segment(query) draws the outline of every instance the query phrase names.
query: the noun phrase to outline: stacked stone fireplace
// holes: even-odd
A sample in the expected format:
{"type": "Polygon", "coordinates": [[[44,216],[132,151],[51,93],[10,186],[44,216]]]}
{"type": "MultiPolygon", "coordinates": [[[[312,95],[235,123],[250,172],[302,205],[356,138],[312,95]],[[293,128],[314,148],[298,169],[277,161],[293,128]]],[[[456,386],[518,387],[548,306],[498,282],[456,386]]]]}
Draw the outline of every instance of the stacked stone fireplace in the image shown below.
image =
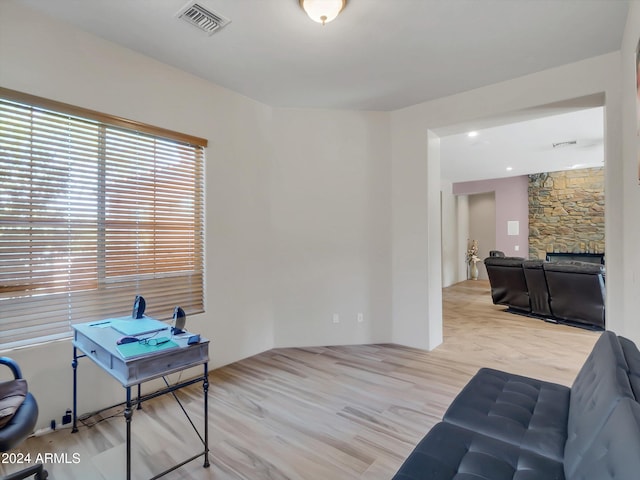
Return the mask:
{"type": "Polygon", "coordinates": [[[548,252],[563,253],[605,253],[604,194],[604,168],[590,168],[529,175],[529,257],[545,259],[548,252]]]}

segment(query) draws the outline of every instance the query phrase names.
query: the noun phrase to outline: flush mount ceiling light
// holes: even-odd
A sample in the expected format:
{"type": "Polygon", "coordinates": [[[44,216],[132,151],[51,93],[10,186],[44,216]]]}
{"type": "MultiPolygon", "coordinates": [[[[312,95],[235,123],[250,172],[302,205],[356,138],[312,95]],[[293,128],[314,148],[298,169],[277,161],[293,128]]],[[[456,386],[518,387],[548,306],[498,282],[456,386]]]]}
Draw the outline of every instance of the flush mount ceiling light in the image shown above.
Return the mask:
{"type": "Polygon", "coordinates": [[[320,23],[323,25],[335,19],[345,6],[347,0],[299,0],[301,6],[310,18],[316,22],[320,23]]]}

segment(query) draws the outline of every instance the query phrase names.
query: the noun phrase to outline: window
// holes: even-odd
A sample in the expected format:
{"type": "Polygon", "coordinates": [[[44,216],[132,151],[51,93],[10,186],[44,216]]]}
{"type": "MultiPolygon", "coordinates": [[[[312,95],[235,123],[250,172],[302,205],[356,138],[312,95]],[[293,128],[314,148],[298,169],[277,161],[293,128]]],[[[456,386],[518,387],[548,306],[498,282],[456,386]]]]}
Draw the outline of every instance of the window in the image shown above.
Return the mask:
{"type": "Polygon", "coordinates": [[[0,88],[0,349],[69,336],[71,324],[130,314],[135,294],[143,295],[147,302],[147,313],[156,318],[169,318],[177,304],[188,313],[203,312],[203,177],[205,140],[183,135],[0,88]]]}

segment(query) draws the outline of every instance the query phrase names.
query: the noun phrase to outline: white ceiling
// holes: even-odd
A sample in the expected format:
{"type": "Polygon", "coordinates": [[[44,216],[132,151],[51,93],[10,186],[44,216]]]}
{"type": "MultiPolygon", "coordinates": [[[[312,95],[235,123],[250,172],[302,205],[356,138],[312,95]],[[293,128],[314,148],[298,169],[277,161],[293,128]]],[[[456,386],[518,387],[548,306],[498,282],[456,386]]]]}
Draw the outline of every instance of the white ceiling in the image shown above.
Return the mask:
{"type": "Polygon", "coordinates": [[[470,137],[467,132],[448,136],[441,138],[441,178],[451,182],[458,182],[507,177],[535,173],[582,168],[602,167],[604,159],[604,107],[598,107],[484,129],[476,130],[478,136],[470,137]],[[554,148],[553,144],[576,141],[576,145],[559,145],[554,148]]]}
{"type": "MultiPolygon", "coordinates": [[[[350,0],[337,19],[324,27],[310,20],[299,6],[299,0],[197,0],[201,5],[233,21],[211,37],[175,17],[187,0],[14,0],[14,1],[230,89],[271,106],[388,111],[472,89],[546,69],[619,50],[629,2],[621,0],[350,0]]],[[[576,165],[602,165],[602,109],[571,111],[547,120],[537,119],[521,122],[522,116],[514,115],[517,123],[483,129],[475,140],[459,134],[442,138],[442,177],[451,181],[465,181],[563,169],[576,165]],[[553,149],[550,144],[575,139],[577,146],[553,149]]],[[[506,119],[491,119],[487,125],[506,124],[506,119]]],[[[452,132],[438,132],[444,135],[461,132],[464,126],[455,126],[452,132]]]]}
{"type": "Polygon", "coordinates": [[[271,106],[392,110],[618,50],[620,46],[629,2],[621,0],[350,0],[338,18],[324,27],[310,20],[299,6],[299,0],[197,0],[205,7],[233,21],[211,37],[175,17],[188,0],[14,0],[92,33],[204,78],[271,106]]]}

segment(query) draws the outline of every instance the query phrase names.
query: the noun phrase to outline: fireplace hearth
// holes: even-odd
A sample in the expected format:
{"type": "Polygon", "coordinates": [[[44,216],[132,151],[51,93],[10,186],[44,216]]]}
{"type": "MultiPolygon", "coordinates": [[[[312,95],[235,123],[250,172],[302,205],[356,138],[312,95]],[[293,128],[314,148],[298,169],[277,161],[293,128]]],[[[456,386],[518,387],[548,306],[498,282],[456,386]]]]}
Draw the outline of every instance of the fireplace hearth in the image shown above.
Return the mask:
{"type": "Polygon", "coordinates": [[[605,264],[605,257],[604,253],[579,253],[563,252],[565,253],[557,252],[546,252],[546,260],[550,262],[556,262],[569,260],[572,261],[577,261],[593,263],[598,264],[605,264]]]}

